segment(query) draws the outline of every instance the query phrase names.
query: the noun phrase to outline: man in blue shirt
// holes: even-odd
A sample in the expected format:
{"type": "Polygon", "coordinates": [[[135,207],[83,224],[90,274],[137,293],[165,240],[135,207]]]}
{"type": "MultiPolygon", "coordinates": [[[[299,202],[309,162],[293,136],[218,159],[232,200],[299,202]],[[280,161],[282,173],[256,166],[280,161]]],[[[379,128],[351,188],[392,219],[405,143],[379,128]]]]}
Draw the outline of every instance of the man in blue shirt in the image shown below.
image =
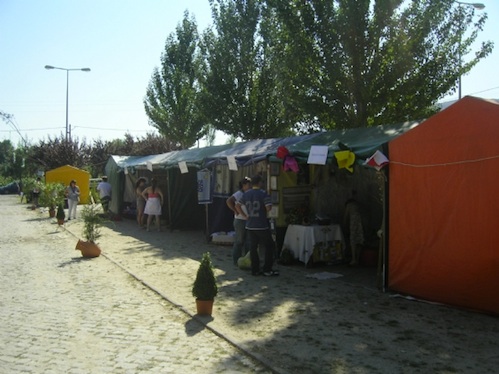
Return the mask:
{"type": "Polygon", "coordinates": [[[271,234],[269,222],[266,214],[271,210],[272,206],[270,196],[266,192],[261,189],[262,183],[262,177],[258,175],[251,179],[252,183],[252,188],[244,193],[238,204],[245,206],[247,214],[246,229],[248,230],[250,246],[250,252],[252,271],[253,275],[276,276],[280,274],[272,269],[274,257],[274,243],[271,234]],[[260,262],[258,252],[259,243],[263,246],[265,253],[263,269],[263,273],[261,273],[259,268],[260,262]]]}

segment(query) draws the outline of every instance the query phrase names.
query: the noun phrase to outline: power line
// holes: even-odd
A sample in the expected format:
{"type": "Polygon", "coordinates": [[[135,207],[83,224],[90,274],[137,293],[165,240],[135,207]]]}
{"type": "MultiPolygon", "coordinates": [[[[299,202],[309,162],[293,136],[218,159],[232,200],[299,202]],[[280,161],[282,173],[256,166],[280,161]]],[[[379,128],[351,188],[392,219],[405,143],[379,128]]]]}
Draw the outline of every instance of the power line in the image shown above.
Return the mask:
{"type": "Polygon", "coordinates": [[[18,134],[23,141],[25,146],[27,145],[27,141],[26,140],[21,133],[17,124],[15,121],[14,116],[11,114],[6,113],[2,111],[0,111],[0,115],[4,121],[11,125],[13,128],[18,134]]]}
{"type": "Polygon", "coordinates": [[[470,95],[472,95],[479,94],[485,92],[494,90],[499,89],[499,86],[495,87],[487,89],[480,91],[475,92],[470,95]]]}

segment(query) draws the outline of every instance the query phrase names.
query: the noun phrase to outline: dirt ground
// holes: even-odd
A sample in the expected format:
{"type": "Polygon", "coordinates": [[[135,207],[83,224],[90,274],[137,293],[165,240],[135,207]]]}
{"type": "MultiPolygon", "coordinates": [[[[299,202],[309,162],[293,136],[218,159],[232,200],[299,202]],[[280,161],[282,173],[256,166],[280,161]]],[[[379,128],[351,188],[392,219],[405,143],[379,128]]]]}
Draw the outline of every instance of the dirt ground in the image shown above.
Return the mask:
{"type": "MultiPolygon", "coordinates": [[[[148,232],[139,228],[133,219],[106,223],[99,242],[104,255],[91,261],[111,260],[188,313],[195,315],[195,303],[190,291],[202,252],[211,251],[219,286],[212,318],[203,317],[204,322],[221,336],[234,343],[279,373],[496,373],[499,369],[499,318],[446,306],[407,300],[376,289],[376,268],[350,268],[343,265],[306,268],[301,264],[279,267],[281,275],[277,277],[252,276],[249,271],[240,270],[232,264],[231,247],[207,244],[203,232],[179,231],[148,232]],[[306,276],[327,272],[343,275],[339,278],[322,280],[306,276]]],[[[66,230],[76,238],[82,236],[82,220],[78,220],[65,223],[66,230]]],[[[28,211],[34,215],[47,215],[47,225],[53,225],[55,219],[48,219],[48,212],[28,211]]],[[[26,209],[26,205],[19,204],[19,209],[26,209]]]]}

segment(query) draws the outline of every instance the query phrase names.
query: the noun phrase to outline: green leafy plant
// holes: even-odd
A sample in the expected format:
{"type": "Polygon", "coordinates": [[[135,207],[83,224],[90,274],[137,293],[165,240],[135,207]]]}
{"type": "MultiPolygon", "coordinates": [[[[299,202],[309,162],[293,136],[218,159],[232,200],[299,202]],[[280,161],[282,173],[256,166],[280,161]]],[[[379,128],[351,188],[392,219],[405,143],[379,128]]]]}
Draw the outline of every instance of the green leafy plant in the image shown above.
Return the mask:
{"type": "Polygon", "coordinates": [[[51,210],[55,210],[57,206],[63,204],[65,195],[65,186],[61,183],[55,182],[51,182],[41,186],[40,204],[50,209],[51,210]]]}
{"type": "Polygon", "coordinates": [[[62,204],[59,204],[57,210],[56,216],[57,220],[63,221],[65,218],[65,214],[64,209],[62,204]]]}
{"type": "Polygon", "coordinates": [[[95,243],[98,238],[101,237],[100,229],[103,223],[103,219],[100,215],[97,208],[95,204],[90,204],[83,207],[82,216],[84,222],[83,235],[87,241],[93,242],[95,243]]]}
{"type": "Polygon", "coordinates": [[[201,262],[199,266],[193,286],[192,293],[194,297],[200,300],[213,300],[218,292],[218,286],[217,286],[210,254],[209,252],[205,252],[202,256],[201,262]]]}

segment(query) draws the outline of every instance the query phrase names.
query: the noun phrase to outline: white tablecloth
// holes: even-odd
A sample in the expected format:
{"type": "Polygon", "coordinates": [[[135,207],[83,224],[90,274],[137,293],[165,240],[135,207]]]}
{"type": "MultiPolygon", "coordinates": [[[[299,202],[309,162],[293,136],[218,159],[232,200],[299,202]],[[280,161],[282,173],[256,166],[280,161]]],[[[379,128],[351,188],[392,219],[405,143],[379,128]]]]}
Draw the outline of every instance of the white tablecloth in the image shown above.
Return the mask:
{"type": "Polygon", "coordinates": [[[307,226],[301,225],[289,225],[286,232],[283,244],[283,248],[287,248],[293,252],[296,259],[307,264],[313,254],[313,250],[316,243],[324,243],[325,246],[328,242],[340,241],[341,247],[344,248],[344,239],[340,225],[326,225],[322,226],[316,225],[307,226]]]}

